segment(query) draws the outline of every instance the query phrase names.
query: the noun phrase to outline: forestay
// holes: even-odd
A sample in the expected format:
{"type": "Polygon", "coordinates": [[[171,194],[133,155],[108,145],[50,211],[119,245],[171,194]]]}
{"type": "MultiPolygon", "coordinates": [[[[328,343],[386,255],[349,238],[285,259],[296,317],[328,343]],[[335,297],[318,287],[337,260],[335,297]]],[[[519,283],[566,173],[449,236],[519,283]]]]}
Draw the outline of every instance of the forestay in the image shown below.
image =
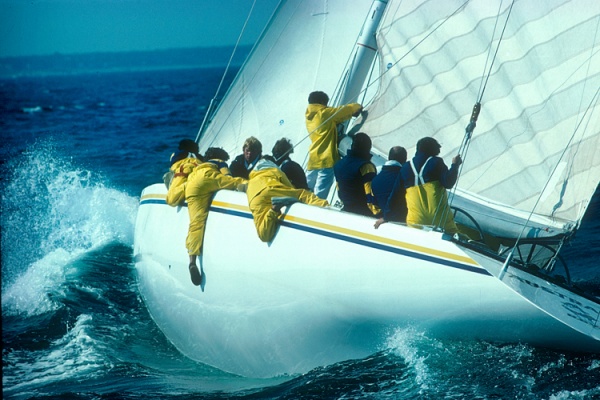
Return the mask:
{"type": "Polygon", "coordinates": [[[389,3],[378,33],[378,44],[381,53],[380,68],[388,71],[381,77],[378,95],[368,109],[368,117],[361,128],[372,137],[377,152],[384,155],[392,145],[403,145],[413,155],[417,139],[433,135],[442,145],[442,155],[447,161],[458,152],[474,103],[478,100],[495,52],[499,48],[482,99],[482,109],[463,167],[458,186],[462,190],[528,212],[535,208],[535,213],[572,222],[581,218],[598,183],[600,175],[600,108],[598,93],[600,86],[600,2],[595,0],[550,0],[541,2],[515,1],[511,11],[511,1],[470,0],[406,0],[389,3]],[[506,29],[500,39],[507,18],[506,29]]]}

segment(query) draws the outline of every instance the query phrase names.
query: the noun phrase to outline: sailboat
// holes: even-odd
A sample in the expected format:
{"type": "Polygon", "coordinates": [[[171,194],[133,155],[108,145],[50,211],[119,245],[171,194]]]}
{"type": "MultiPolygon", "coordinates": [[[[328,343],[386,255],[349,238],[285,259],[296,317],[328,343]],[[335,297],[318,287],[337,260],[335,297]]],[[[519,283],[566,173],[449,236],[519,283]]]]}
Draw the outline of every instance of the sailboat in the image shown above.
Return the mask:
{"type": "Polygon", "coordinates": [[[135,228],[134,253],[140,292],[154,320],[170,341],[187,357],[244,377],[264,377],[305,372],[315,367],[367,356],[383,349],[386,340],[396,329],[409,329],[446,340],[482,340],[501,343],[522,343],[570,351],[600,352],[600,299],[574,286],[559,251],[577,230],[600,180],[600,2],[593,0],[550,0],[543,2],[471,0],[401,0],[348,2],[344,0],[282,0],[262,35],[199,137],[201,151],[217,145],[235,156],[248,136],[256,136],[267,150],[283,136],[295,143],[294,157],[301,163],[309,144],[304,118],[309,91],[320,90],[330,93],[331,105],[360,102],[365,112],[346,127],[340,151],[355,131],[365,131],[373,140],[373,161],[382,164],[391,146],[404,145],[412,158],[417,140],[428,135],[441,142],[444,160],[461,153],[464,161],[456,187],[448,194],[457,222],[471,240],[448,234],[433,226],[420,229],[390,222],[375,230],[371,218],[340,211],[334,194],[327,209],[297,203],[285,208],[276,236],[269,244],[259,241],[244,192],[223,190],[214,195],[207,223],[202,254],[203,283],[196,287],[190,281],[185,243],[189,221],[186,206],[170,207],[165,203],[166,187],[160,182],[143,189],[135,228]]]}

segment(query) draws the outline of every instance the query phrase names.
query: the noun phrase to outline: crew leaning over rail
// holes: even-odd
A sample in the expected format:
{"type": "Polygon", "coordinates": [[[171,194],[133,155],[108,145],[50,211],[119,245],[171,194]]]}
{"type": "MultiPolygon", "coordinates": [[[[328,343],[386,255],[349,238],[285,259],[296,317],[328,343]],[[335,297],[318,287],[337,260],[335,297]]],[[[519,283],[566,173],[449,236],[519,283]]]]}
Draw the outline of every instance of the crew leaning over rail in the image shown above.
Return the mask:
{"type": "Polygon", "coordinates": [[[256,165],[250,174],[246,192],[248,199],[249,207],[252,214],[258,235],[261,241],[266,242],[270,242],[275,235],[282,207],[298,201],[306,204],[324,207],[330,205],[327,201],[318,197],[310,191],[303,189],[295,189],[287,177],[277,166],[273,160],[269,160],[266,155],[256,165]]]}
{"type": "Polygon", "coordinates": [[[203,162],[203,158],[199,153],[199,148],[197,143],[190,139],[184,139],[179,142],[178,152],[172,154],[170,161],[171,165],[169,170],[163,177],[165,184],[168,189],[166,200],[167,204],[174,206],[181,205],[185,199],[185,188],[188,176],[194,169],[203,162]]]}
{"type": "Polygon", "coordinates": [[[201,253],[206,223],[211,202],[214,193],[221,189],[237,190],[240,185],[244,185],[247,181],[242,178],[231,177],[226,162],[229,158],[227,152],[220,148],[209,148],[206,152],[204,157],[207,161],[197,166],[189,176],[185,191],[185,197],[187,201],[190,222],[186,244],[189,256],[189,270],[191,279],[194,285],[199,286],[202,280],[202,265],[200,257],[200,270],[196,264],[198,257],[201,253]]]}

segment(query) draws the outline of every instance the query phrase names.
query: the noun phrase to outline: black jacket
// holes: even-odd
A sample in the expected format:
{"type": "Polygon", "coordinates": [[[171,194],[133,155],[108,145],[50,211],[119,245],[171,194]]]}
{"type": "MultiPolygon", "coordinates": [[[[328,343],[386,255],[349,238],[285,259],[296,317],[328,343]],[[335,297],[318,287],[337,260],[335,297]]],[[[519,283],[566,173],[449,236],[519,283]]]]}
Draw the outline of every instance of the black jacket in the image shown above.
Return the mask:
{"type": "Polygon", "coordinates": [[[251,171],[261,157],[260,154],[251,164],[247,165],[243,154],[240,154],[232,161],[229,167],[230,172],[232,177],[240,177],[248,180],[250,171],[251,171]]]}
{"type": "Polygon", "coordinates": [[[381,172],[371,181],[372,190],[375,198],[376,205],[382,210],[383,218],[387,221],[405,222],[407,213],[407,209],[405,195],[405,190],[401,176],[401,165],[389,165],[385,164],[382,168],[381,172]]]}
{"type": "Polygon", "coordinates": [[[304,189],[309,190],[308,186],[306,176],[304,171],[302,167],[297,163],[293,161],[288,157],[285,158],[276,162],[280,168],[286,175],[295,188],[300,189],[304,189]]]}
{"type": "Polygon", "coordinates": [[[373,204],[373,199],[369,197],[365,190],[365,183],[370,182],[376,174],[375,172],[363,175],[361,169],[366,163],[372,166],[371,170],[376,171],[375,166],[367,159],[358,156],[350,149],[345,157],[344,157],[334,165],[334,172],[338,187],[338,194],[340,199],[344,205],[342,210],[373,217],[373,213],[368,204],[373,204]]]}

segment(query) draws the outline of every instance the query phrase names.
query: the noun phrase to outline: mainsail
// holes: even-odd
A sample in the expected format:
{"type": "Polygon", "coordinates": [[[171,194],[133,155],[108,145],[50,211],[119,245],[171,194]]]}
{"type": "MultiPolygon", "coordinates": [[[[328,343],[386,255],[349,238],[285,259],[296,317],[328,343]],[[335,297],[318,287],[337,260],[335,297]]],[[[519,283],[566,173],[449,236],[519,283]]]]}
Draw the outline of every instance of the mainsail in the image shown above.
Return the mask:
{"type": "MultiPolygon", "coordinates": [[[[385,156],[392,145],[403,145],[412,156],[417,140],[426,135],[439,139],[446,160],[460,151],[465,160],[454,200],[481,207],[480,221],[496,226],[507,217],[516,217],[510,228],[536,222],[547,235],[542,241],[536,235],[496,236],[475,243],[431,229],[416,229],[392,222],[373,229],[373,219],[334,209],[295,204],[284,211],[274,240],[265,244],[257,236],[245,193],[219,190],[212,200],[203,243],[202,266],[204,279],[199,289],[190,282],[185,241],[189,220],[186,208],[167,206],[165,184],[149,185],[142,193],[135,232],[134,249],[140,292],[158,326],[179,350],[191,358],[233,373],[261,377],[306,371],[320,365],[374,354],[391,330],[408,325],[441,337],[524,343],[580,351],[600,352],[599,299],[579,293],[551,275],[561,235],[577,225],[600,178],[598,93],[600,86],[599,36],[600,2],[594,0],[506,1],[470,0],[388,1],[377,34],[379,59],[369,87],[378,91],[350,132],[360,129],[372,136],[376,155],[385,156]],[[473,105],[481,101],[482,109],[472,139],[463,141],[473,105]],[[537,238],[528,243],[520,238],[537,238]]],[[[294,0],[283,2],[199,140],[202,151],[211,146],[221,146],[233,156],[239,153],[247,136],[259,137],[266,154],[280,137],[288,137],[296,145],[295,160],[302,162],[309,149],[304,117],[309,92],[325,90],[335,102],[345,90],[362,25],[384,1],[294,0]]],[[[362,98],[344,100],[362,102],[362,98]]]]}
{"type": "Polygon", "coordinates": [[[378,152],[384,155],[393,145],[403,145],[412,155],[417,139],[426,136],[435,137],[442,145],[442,156],[448,160],[459,152],[474,103],[481,99],[482,107],[476,129],[469,143],[458,186],[460,190],[490,201],[562,221],[567,225],[575,225],[581,218],[599,182],[600,168],[600,2],[594,0],[506,1],[470,0],[407,0],[389,3],[378,33],[381,69],[386,72],[380,77],[378,94],[368,109],[368,116],[361,129],[370,135],[378,152]]]}

